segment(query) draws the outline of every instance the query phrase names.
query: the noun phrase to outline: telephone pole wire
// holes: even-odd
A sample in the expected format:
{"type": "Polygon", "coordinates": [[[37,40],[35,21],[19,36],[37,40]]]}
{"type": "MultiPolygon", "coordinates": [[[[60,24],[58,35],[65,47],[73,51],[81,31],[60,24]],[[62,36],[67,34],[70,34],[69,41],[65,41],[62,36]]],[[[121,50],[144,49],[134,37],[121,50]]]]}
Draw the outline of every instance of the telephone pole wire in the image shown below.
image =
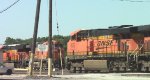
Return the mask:
{"type": "Polygon", "coordinates": [[[21,0],[18,0],[16,1],[12,4],[6,8],[0,11],[0,15],[1,14],[9,9],[19,2],[21,0]]]}

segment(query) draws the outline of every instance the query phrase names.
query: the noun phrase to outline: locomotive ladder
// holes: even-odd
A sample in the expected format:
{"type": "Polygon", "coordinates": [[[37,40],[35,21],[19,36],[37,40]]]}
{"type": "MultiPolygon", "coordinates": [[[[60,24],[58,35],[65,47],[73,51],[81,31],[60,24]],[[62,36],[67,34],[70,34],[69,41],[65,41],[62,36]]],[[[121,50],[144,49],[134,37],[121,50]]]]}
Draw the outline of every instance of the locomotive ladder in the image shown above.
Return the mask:
{"type": "Polygon", "coordinates": [[[135,54],[134,57],[135,55],[136,63],[138,62],[138,51],[140,51],[144,46],[144,44],[142,44],[135,54]]]}
{"type": "Polygon", "coordinates": [[[137,45],[136,49],[132,52],[130,53],[132,54],[128,54],[127,57],[127,63],[129,63],[128,58],[129,60],[128,56],[132,56],[133,54],[134,58],[133,56],[135,63],[136,61],[137,69],[138,67],[137,63],[138,65],[138,54],[140,50],[144,47],[144,44],[141,44],[141,46],[137,45]]]}

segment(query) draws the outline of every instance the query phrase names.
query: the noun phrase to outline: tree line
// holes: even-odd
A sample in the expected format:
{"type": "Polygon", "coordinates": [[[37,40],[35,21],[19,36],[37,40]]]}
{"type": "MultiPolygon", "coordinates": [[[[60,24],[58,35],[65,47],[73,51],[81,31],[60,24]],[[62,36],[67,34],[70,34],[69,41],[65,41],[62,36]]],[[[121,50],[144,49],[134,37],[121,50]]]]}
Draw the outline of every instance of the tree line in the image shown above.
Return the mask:
{"type": "MultiPolygon", "coordinates": [[[[17,38],[16,39],[9,37],[7,37],[4,44],[6,45],[13,44],[30,44],[30,46],[32,42],[32,38],[25,39],[17,38]]],[[[70,37],[69,36],[55,35],[51,38],[54,40],[60,42],[63,46],[66,52],[67,46],[67,42],[68,42],[70,37]]],[[[48,41],[48,37],[38,37],[37,40],[38,43],[42,43],[48,41]]]]}

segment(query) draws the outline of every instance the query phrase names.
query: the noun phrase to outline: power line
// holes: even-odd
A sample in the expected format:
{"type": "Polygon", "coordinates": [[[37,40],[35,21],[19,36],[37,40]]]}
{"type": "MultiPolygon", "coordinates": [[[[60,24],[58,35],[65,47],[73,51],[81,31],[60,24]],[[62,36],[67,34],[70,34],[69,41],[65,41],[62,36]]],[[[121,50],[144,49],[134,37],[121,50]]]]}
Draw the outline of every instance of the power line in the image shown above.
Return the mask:
{"type": "Polygon", "coordinates": [[[119,1],[123,1],[134,2],[150,2],[150,0],[121,0],[119,1]]]}
{"type": "Polygon", "coordinates": [[[20,1],[21,0],[16,0],[16,1],[6,8],[0,11],[0,13],[2,13],[6,11],[12,7],[20,1]]]}
{"type": "Polygon", "coordinates": [[[58,20],[57,7],[57,1],[55,0],[55,4],[56,16],[56,22],[58,35],[59,35],[59,27],[58,20]]]}

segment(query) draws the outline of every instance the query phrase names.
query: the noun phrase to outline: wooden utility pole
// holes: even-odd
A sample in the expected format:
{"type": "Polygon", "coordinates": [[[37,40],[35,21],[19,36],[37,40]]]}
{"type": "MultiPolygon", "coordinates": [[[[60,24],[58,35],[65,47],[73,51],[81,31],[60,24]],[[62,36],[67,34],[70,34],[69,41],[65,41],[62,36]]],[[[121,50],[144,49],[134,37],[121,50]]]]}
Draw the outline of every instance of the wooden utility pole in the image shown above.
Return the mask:
{"type": "Polygon", "coordinates": [[[49,42],[48,47],[48,76],[51,77],[52,75],[52,0],[49,0],[49,35],[48,44],[49,42]]]}
{"type": "Polygon", "coordinates": [[[37,0],[37,4],[36,11],[35,19],[34,30],[32,44],[32,50],[30,56],[29,69],[29,75],[32,76],[33,74],[33,69],[34,57],[36,45],[37,36],[38,28],[39,18],[40,12],[40,8],[41,0],[37,0]]]}

